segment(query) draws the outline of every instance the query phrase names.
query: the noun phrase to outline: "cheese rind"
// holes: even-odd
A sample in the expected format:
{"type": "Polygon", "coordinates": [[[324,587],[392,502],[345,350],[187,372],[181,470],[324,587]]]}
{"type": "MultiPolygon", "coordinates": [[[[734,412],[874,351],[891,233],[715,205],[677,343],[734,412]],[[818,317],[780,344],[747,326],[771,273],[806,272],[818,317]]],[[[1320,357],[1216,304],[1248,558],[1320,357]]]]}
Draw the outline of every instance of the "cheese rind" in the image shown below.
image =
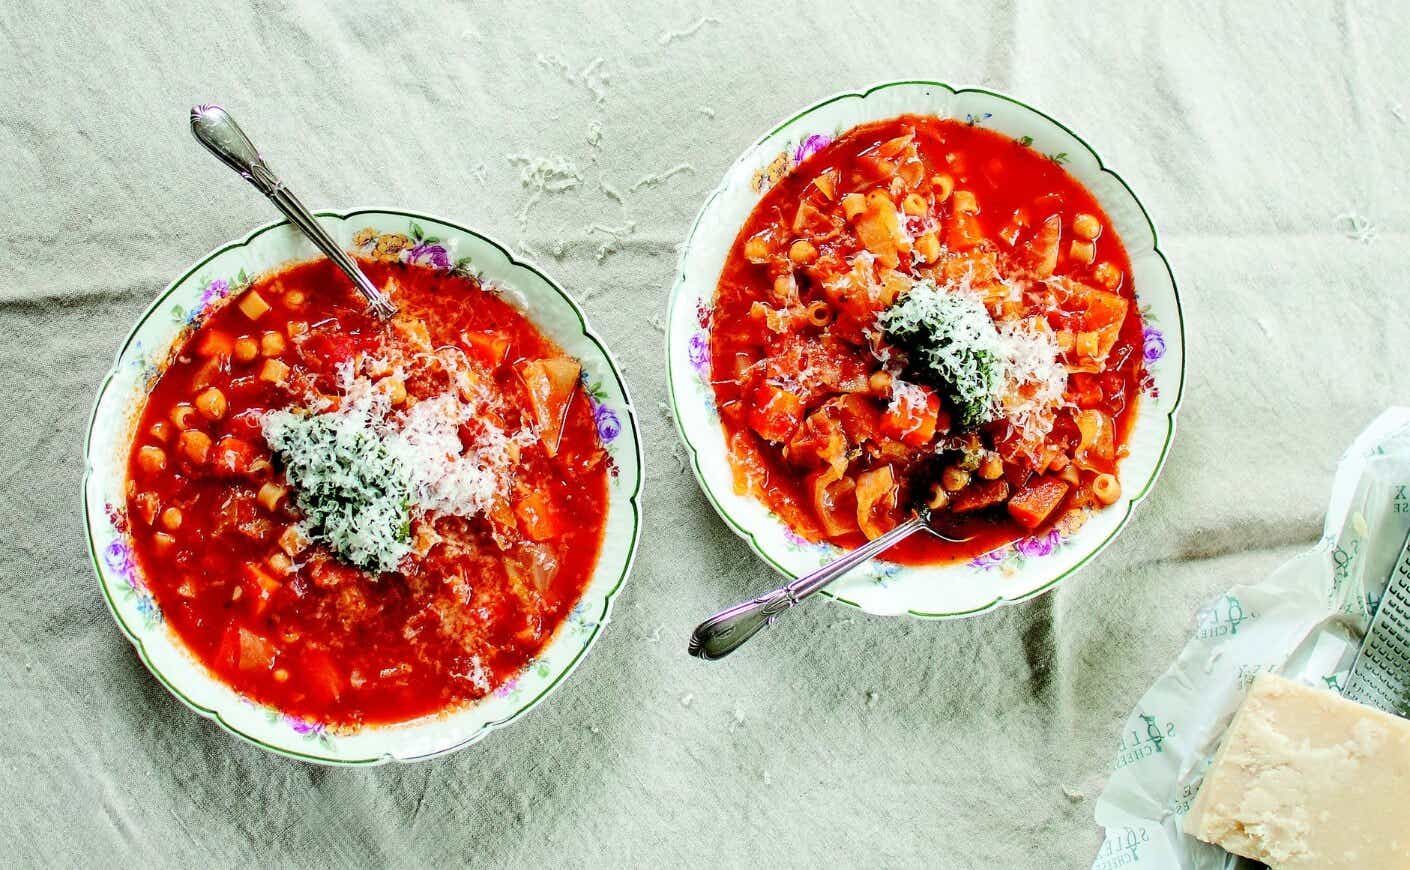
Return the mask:
{"type": "Polygon", "coordinates": [[[1307,687],[1272,674],[1258,675],[1230,726],[1184,823],[1185,833],[1280,870],[1353,868],[1360,870],[1410,870],[1410,828],[1402,814],[1410,802],[1410,722],[1346,699],[1328,691],[1307,687]]]}

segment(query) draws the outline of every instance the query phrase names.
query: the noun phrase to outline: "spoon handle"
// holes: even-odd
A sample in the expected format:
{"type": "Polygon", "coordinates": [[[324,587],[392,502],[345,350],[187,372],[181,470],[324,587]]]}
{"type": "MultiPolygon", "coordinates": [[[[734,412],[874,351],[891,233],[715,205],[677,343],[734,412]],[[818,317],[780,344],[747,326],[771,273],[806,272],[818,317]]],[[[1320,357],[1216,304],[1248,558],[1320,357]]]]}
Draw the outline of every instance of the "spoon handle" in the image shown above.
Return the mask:
{"type": "Polygon", "coordinates": [[[269,168],[249,138],[225,109],[217,105],[198,105],[191,109],[190,124],[196,139],[224,163],[243,177],[270,200],[287,218],[347,275],[367,300],[372,311],[385,318],[393,316],[397,309],[387,296],[372,283],[353,260],[323,228],[314,216],[269,168]]]}
{"type": "Polygon", "coordinates": [[[919,517],[915,517],[831,562],[771,592],[721,611],[703,622],[696,628],[690,640],[688,649],[690,654],[708,660],[719,659],[734,651],[785,611],[886,549],[925,527],[924,521],[919,517]]]}

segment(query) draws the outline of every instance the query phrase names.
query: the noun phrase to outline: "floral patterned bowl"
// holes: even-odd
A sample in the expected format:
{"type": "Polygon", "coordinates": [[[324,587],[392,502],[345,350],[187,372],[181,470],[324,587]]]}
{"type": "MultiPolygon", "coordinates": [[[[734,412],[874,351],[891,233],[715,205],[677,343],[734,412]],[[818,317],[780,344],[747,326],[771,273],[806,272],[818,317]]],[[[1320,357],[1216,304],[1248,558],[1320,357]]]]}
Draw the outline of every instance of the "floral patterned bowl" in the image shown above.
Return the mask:
{"type": "Polygon", "coordinates": [[[115,620],[152,674],[188,707],[255,745],[291,757],[328,764],[364,765],[431,758],[468,745],[523,715],[569,675],[606,625],[614,597],[629,572],[639,537],[642,458],[636,415],[616,365],[574,301],[545,275],[512,257],[504,247],[474,231],[440,219],[404,211],[383,209],[317,213],[322,224],[346,247],[367,254],[477,274],[530,316],[537,326],[582,363],[584,382],[594,407],[599,434],[612,459],[608,516],[601,556],[582,598],[540,657],[506,685],[473,706],[407,723],[346,731],[295,719],[240,695],[211,676],[169,628],[132,559],[125,506],[125,460],[148,385],[161,370],[171,350],[225,299],[240,290],[249,277],[288,262],[318,257],[317,250],[285,222],[266,225],[204,257],[160,294],[127,338],[113,368],[100,387],[86,443],[84,503],[90,551],[101,590],[115,620]]]}
{"type": "Polygon", "coordinates": [[[708,198],[683,249],[670,302],[667,336],[669,394],[675,420],[702,489],[725,521],[769,566],[794,578],[835,557],[835,547],[803,541],[756,499],[735,493],[724,438],[709,381],[708,331],[716,282],[734,238],[765,190],[838,134],[858,124],[912,113],[959,119],[992,128],[1038,150],[1066,168],[1095,194],[1125,241],[1132,264],[1139,305],[1146,327],[1144,350],[1148,374],[1137,419],[1121,469],[1122,499],[1106,510],[1071,516],[1042,536],[1026,538],[960,565],[913,567],[878,561],[850,573],[825,593],[874,614],[940,618],[969,616],[1043,593],[1084,565],[1113,539],[1154,484],[1172,442],[1184,378],[1184,326],[1173,274],[1157,245],[1155,226],[1126,183],[1103,163],[1090,146],[1057,121],[1012,98],[980,89],[958,89],[932,81],[897,81],[831,97],[786,120],[749,147],[708,198]]]}

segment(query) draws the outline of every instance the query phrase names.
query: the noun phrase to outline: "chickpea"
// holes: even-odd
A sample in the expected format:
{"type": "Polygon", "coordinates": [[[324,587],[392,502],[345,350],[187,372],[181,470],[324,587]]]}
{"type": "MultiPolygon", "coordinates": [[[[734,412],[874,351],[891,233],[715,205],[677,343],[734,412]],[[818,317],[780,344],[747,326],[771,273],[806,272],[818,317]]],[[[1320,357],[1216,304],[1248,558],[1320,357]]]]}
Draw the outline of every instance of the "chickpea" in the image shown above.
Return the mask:
{"type": "Polygon", "coordinates": [[[248,363],[255,359],[259,354],[259,345],[251,336],[241,336],[235,341],[233,349],[233,355],[236,361],[243,363],[248,363]]]}
{"type": "Polygon", "coordinates": [[[295,309],[301,308],[306,303],[306,295],[303,291],[295,289],[288,291],[284,294],[283,301],[287,307],[295,309]]]}
{"type": "Polygon", "coordinates": [[[790,260],[798,265],[808,265],[816,261],[818,257],[818,250],[809,240],[801,239],[796,241],[790,246],[789,255],[790,260]]]}
{"type": "Polygon", "coordinates": [[[1092,263],[1095,258],[1095,246],[1093,242],[1080,239],[1074,239],[1070,247],[1069,256],[1073,261],[1088,264],[1092,263]]]}
{"type": "Polygon", "coordinates": [[[177,428],[185,430],[190,427],[195,421],[197,414],[197,410],[191,404],[185,403],[180,403],[173,407],[170,416],[171,420],[177,428]]]}
{"type": "Polygon", "coordinates": [[[150,475],[159,473],[165,470],[167,462],[167,456],[163,449],[154,445],[146,445],[139,449],[137,458],[139,468],[145,473],[150,475]]]}
{"type": "Polygon", "coordinates": [[[281,667],[282,668],[276,668],[273,672],[273,677],[276,682],[282,683],[287,682],[290,676],[288,670],[281,667]]]}
{"type": "Polygon", "coordinates": [[[1002,476],[1004,472],[1004,465],[1000,456],[995,453],[990,453],[981,463],[978,470],[979,475],[982,479],[991,481],[996,480],[1002,476]]]}
{"type": "Polygon", "coordinates": [[[160,518],[163,527],[168,531],[175,532],[181,527],[183,519],[182,511],[178,508],[173,506],[167,508],[161,513],[160,518]]]}
{"type": "Polygon", "coordinates": [[[198,395],[195,400],[196,409],[206,418],[213,421],[223,418],[228,408],[228,403],[224,394],[219,388],[210,387],[198,395]]]}
{"type": "Polygon", "coordinates": [[[1101,232],[1101,224],[1097,217],[1088,213],[1079,213],[1074,217],[1072,226],[1074,234],[1083,239],[1090,241],[1095,240],[1101,232]]]}
{"type": "Polygon", "coordinates": [[[793,298],[797,293],[798,288],[796,280],[790,272],[789,274],[781,275],[776,278],[773,285],[773,291],[775,298],[781,301],[793,298]]]}
{"type": "Polygon", "coordinates": [[[916,216],[925,215],[930,208],[924,197],[917,193],[912,192],[907,195],[902,203],[902,209],[907,215],[916,216]]]}
{"type": "Polygon", "coordinates": [[[1104,505],[1110,505],[1120,498],[1121,492],[1121,486],[1114,474],[1100,474],[1093,480],[1092,487],[1093,495],[1104,505]]]}
{"type": "Polygon", "coordinates": [[[273,357],[278,356],[283,353],[286,347],[284,336],[276,332],[271,331],[263,334],[260,339],[261,352],[267,357],[273,357]]]}
{"type": "Polygon", "coordinates": [[[204,431],[189,429],[182,432],[178,439],[177,448],[186,458],[194,464],[200,465],[206,462],[211,446],[211,439],[204,431]]]}
{"type": "Polygon", "coordinates": [[[289,574],[293,569],[293,563],[290,557],[285,553],[276,551],[268,558],[267,563],[276,573],[283,574],[289,574]]]}
{"type": "Polygon", "coordinates": [[[889,395],[891,388],[893,379],[891,374],[883,370],[879,370],[871,374],[868,384],[871,392],[879,396],[884,396],[889,395]]]}
{"type": "Polygon", "coordinates": [[[1115,291],[1121,286],[1123,279],[1122,271],[1110,262],[1103,262],[1094,268],[1094,278],[1107,289],[1115,291]]]}
{"type": "Polygon", "coordinates": [[[967,486],[970,482],[971,476],[969,472],[956,465],[945,468],[941,476],[941,486],[948,492],[957,492],[967,486]]]}
{"type": "Polygon", "coordinates": [[[747,240],[744,247],[744,255],[751,263],[760,264],[767,262],[769,258],[769,248],[765,239],[760,236],[754,236],[747,240]]]}
{"type": "Polygon", "coordinates": [[[167,421],[158,420],[149,429],[149,434],[157,440],[163,443],[168,443],[174,433],[174,427],[167,421]]]}

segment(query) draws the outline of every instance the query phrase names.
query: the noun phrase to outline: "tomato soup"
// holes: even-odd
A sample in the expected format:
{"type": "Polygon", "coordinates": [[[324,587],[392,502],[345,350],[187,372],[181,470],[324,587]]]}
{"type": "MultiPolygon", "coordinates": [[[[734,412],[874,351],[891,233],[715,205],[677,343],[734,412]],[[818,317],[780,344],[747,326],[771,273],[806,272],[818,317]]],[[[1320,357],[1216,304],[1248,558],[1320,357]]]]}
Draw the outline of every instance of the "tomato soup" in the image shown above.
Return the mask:
{"type": "Polygon", "coordinates": [[[799,535],[848,547],[884,533],[919,508],[960,544],[921,534],[893,547],[885,557],[903,563],[940,563],[969,558],[1119,499],[1118,468],[1135,415],[1142,371],[1141,328],[1128,256],[1111,222],[1092,195],[1055,160],[994,131],[934,117],[905,116],[852,128],[808,157],[765,193],[736,238],[720,276],[710,320],[711,376],[738,488],[762,500],[799,535]]]}
{"type": "Polygon", "coordinates": [[[495,292],[468,274],[409,263],[367,260],[360,264],[401,310],[390,322],[372,316],[344,276],[327,260],[294,265],[242,287],[194,331],[151,387],[130,456],[128,505],[137,562],[171,628],[219,679],[251,698],[300,717],[343,727],[403,721],[459,707],[496,690],[543,650],[587,586],[597,560],[606,517],[608,467],[576,363],[495,292]]]}

